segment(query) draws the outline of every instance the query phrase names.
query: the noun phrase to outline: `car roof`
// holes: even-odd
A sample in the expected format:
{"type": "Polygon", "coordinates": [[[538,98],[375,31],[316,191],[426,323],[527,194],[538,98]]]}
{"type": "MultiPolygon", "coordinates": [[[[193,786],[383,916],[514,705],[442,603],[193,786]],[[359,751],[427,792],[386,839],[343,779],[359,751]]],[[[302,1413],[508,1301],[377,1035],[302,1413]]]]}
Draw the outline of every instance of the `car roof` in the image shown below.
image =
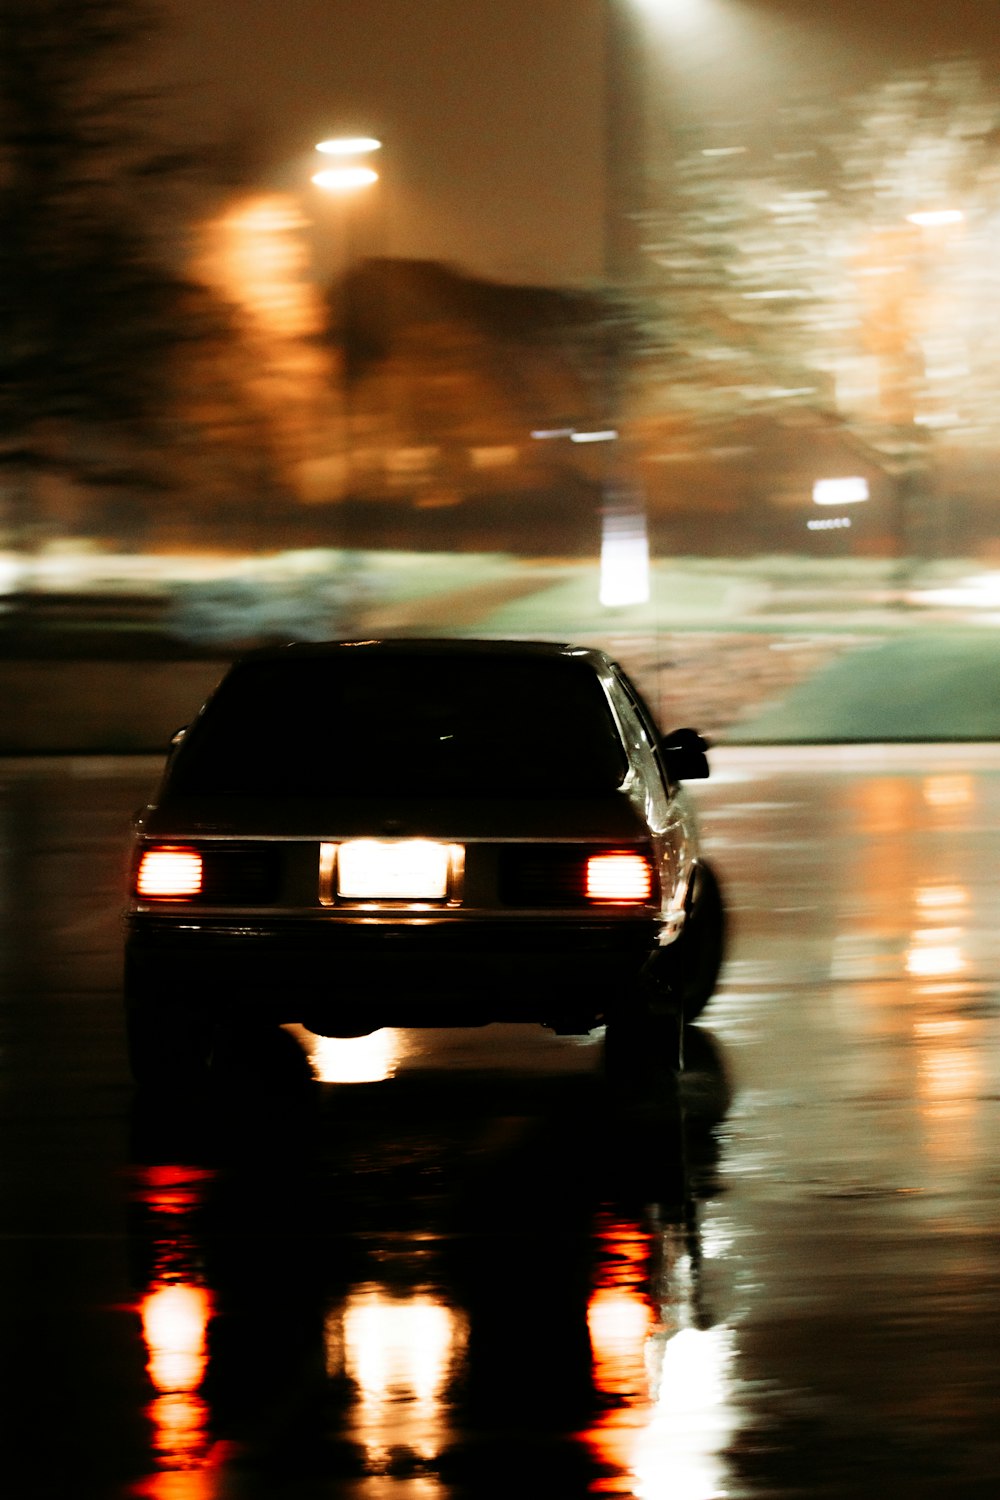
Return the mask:
{"type": "Polygon", "coordinates": [[[241,662],[331,658],[344,652],[413,657],[496,657],[534,659],[574,658],[589,661],[592,666],[608,666],[609,659],[603,651],[567,643],[535,640],[413,637],[389,637],[385,638],[347,639],[322,642],[298,642],[263,648],[246,653],[240,658],[241,662]]]}

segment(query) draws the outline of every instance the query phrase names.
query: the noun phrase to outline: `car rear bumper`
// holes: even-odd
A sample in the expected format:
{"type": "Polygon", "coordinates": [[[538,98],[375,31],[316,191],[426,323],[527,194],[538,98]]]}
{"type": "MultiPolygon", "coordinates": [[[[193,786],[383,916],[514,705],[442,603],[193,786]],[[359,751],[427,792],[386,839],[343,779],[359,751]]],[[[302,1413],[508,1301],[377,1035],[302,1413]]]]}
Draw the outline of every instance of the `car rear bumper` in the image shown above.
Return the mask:
{"type": "Polygon", "coordinates": [[[221,1019],[252,1017],[283,1023],[297,1021],[337,1035],[381,1026],[472,1025],[498,1021],[538,1021],[571,1031],[584,1031],[606,1017],[633,987],[656,948],[659,924],[645,916],[642,920],[475,920],[431,917],[424,919],[287,919],[283,921],[197,919],[180,922],[141,915],[126,921],[127,1001],[206,1008],[221,1019]]]}

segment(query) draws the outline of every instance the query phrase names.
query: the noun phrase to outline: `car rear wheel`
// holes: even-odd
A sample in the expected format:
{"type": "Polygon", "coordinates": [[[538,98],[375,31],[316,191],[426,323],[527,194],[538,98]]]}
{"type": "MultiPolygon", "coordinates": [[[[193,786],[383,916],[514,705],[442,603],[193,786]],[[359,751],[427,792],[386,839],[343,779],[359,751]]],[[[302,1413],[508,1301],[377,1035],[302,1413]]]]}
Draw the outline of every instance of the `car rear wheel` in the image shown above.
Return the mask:
{"type": "Polygon", "coordinates": [[[709,864],[701,863],[698,868],[693,903],[679,939],[663,952],[665,979],[676,992],[685,1022],[692,1022],[701,1015],[715,991],[724,956],[726,935],[726,915],[724,897],[717,877],[709,864]]]}

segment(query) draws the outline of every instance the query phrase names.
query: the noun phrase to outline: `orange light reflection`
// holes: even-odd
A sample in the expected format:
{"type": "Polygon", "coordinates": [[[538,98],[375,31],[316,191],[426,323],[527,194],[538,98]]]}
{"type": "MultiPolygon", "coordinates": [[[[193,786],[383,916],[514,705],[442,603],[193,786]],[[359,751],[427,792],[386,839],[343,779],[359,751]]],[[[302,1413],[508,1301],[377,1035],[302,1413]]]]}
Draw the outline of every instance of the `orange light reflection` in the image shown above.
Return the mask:
{"type": "Polygon", "coordinates": [[[345,1084],[381,1082],[393,1077],[404,1053],[401,1034],[396,1030],[385,1028],[366,1036],[354,1038],[331,1038],[318,1036],[300,1028],[294,1028],[307,1052],[311,1067],[320,1082],[345,1084]]]}
{"type": "Polygon", "coordinates": [[[918,1077],[920,1096],[931,1113],[945,1106],[950,1112],[959,1107],[964,1115],[971,1112],[973,1100],[980,1082],[980,1074],[972,1047],[968,1043],[968,1023],[958,1018],[918,1022],[914,1031],[920,1053],[918,1077]]]}
{"type": "Polygon", "coordinates": [[[916,904],[922,913],[939,917],[950,916],[955,919],[966,909],[969,894],[967,888],[957,885],[946,885],[930,884],[918,888],[915,894],[916,904]]]}
{"type": "Polygon", "coordinates": [[[963,972],[965,965],[959,940],[962,934],[961,929],[949,928],[934,928],[913,932],[905,957],[905,966],[907,974],[919,978],[938,978],[956,976],[963,972]]]}
{"type": "Polygon", "coordinates": [[[154,1445],[161,1463],[172,1469],[186,1469],[201,1462],[207,1445],[207,1406],[198,1393],[206,1369],[206,1334],[212,1311],[211,1295],[205,1287],[187,1281],[158,1282],[143,1298],[141,1306],[142,1329],[147,1351],[147,1371],[158,1394],[148,1409],[154,1428],[154,1445]]]}
{"type": "Polygon", "coordinates": [[[863,780],[854,794],[858,807],[862,832],[870,834],[886,834],[899,832],[913,826],[916,793],[912,785],[902,778],[893,776],[881,776],[863,780]]]}
{"type": "Polygon", "coordinates": [[[595,1291],[590,1300],[587,1317],[594,1362],[594,1381],[597,1388],[608,1395],[632,1395],[645,1384],[644,1344],[653,1326],[653,1314],[644,1296],[624,1288],[603,1288],[595,1291]]]}
{"type": "Polygon", "coordinates": [[[923,783],[923,794],[926,804],[935,810],[948,811],[971,806],[974,800],[975,791],[973,778],[967,774],[952,774],[926,777],[923,783]]]}
{"type": "Polygon", "coordinates": [[[467,1333],[464,1317],[434,1294],[424,1292],[394,1297],[375,1285],[353,1292],[341,1310],[332,1311],[326,1322],[327,1367],[331,1376],[343,1371],[358,1387],[357,1435],[371,1461],[379,1461],[391,1450],[407,1449],[428,1463],[441,1453],[444,1443],[444,1394],[456,1360],[465,1344],[467,1333]]]}
{"type": "Polygon", "coordinates": [[[733,1333],[728,1327],[700,1328],[698,1250],[682,1226],[669,1225],[652,1236],[623,1221],[608,1223],[601,1237],[605,1260],[587,1310],[596,1388],[610,1399],[608,1408],[586,1434],[587,1443],[610,1476],[601,1483],[602,1492],[653,1500],[711,1500],[726,1493],[725,1452],[737,1424],[730,1394],[733,1333]],[[651,1303],[648,1288],[656,1287],[656,1304],[651,1303]]]}

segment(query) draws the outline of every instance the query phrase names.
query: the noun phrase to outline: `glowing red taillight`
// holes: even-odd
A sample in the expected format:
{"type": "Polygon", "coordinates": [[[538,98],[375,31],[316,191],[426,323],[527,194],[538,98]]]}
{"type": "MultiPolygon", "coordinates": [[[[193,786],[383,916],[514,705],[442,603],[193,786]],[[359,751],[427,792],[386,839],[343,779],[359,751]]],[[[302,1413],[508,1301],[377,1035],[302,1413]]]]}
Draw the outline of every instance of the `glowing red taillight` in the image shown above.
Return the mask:
{"type": "Polygon", "coordinates": [[[645,903],[651,899],[653,884],[650,862],[643,854],[626,851],[613,851],[590,856],[587,862],[585,891],[588,900],[599,902],[645,903]]]}
{"type": "Polygon", "coordinates": [[[197,896],[202,891],[203,872],[202,856],[196,850],[175,846],[163,846],[145,850],[141,857],[136,876],[136,894],[142,898],[183,899],[197,896]]]}

